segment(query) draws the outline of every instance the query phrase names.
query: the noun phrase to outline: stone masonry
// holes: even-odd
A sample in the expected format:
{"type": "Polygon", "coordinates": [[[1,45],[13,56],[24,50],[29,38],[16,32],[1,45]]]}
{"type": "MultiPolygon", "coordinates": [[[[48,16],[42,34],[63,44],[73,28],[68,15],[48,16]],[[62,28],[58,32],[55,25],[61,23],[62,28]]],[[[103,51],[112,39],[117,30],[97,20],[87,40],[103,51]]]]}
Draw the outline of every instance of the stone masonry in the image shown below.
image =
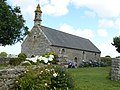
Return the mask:
{"type": "Polygon", "coordinates": [[[111,76],[111,80],[120,80],[120,59],[115,58],[113,59],[112,60],[112,65],[111,76]]]}
{"type": "Polygon", "coordinates": [[[10,58],[0,58],[0,64],[9,64],[10,58]]]}
{"type": "Polygon", "coordinates": [[[76,57],[77,61],[77,66],[79,66],[79,63],[83,60],[100,60],[100,54],[98,53],[87,51],[80,50],[67,48],[63,47],[52,46],[48,39],[44,34],[42,31],[43,30],[40,30],[38,26],[34,26],[31,31],[27,38],[25,40],[22,44],[21,52],[26,54],[29,58],[30,57],[33,55],[37,56],[35,55],[39,55],[38,56],[45,54],[47,52],[55,52],[59,55],[58,56],[64,55],[68,60],[75,60],[76,57]],[[64,52],[61,51],[64,50],[64,52]]]}
{"type": "Polygon", "coordinates": [[[16,81],[16,78],[20,75],[24,74],[25,70],[26,71],[24,67],[18,67],[20,68],[13,67],[15,68],[8,68],[0,69],[0,90],[16,90],[15,87],[16,83],[15,85],[16,81]]]}

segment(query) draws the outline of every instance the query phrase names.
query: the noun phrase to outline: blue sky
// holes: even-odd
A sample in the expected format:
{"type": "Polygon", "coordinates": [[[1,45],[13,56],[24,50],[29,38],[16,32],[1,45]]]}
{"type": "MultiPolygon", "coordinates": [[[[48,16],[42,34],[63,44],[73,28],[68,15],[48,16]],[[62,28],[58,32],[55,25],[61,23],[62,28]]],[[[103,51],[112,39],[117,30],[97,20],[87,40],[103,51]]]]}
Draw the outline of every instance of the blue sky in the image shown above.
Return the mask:
{"type": "MultiPolygon", "coordinates": [[[[30,31],[34,24],[34,12],[38,3],[41,5],[42,12],[42,25],[65,32],[76,35],[82,37],[90,39],[101,51],[101,56],[104,56],[109,55],[113,57],[118,56],[119,54],[111,44],[113,40],[113,37],[118,36],[120,35],[120,9],[119,0],[8,0],[7,3],[13,6],[20,6],[23,16],[26,21],[26,24],[29,28],[30,31]]],[[[17,44],[10,46],[8,46],[4,47],[0,46],[0,52],[4,51],[10,54],[19,54],[21,50],[21,43],[17,43],[17,44]]]]}

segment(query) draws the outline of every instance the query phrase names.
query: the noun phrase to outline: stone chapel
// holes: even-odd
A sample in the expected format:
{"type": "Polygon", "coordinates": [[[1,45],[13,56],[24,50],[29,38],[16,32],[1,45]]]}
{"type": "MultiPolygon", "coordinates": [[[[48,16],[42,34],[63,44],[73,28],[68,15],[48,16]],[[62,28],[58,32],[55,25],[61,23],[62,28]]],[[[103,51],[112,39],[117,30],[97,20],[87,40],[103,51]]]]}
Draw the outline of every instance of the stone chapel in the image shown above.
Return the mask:
{"type": "Polygon", "coordinates": [[[59,57],[63,57],[69,60],[73,60],[77,62],[78,64],[83,60],[99,60],[100,58],[101,51],[88,39],[80,37],[57,30],[51,28],[46,26],[41,25],[41,17],[42,13],[39,3],[35,11],[34,25],[30,32],[26,38],[23,42],[21,46],[21,52],[26,54],[29,58],[30,57],[33,55],[42,55],[47,52],[55,52],[57,53],[59,57]]]}

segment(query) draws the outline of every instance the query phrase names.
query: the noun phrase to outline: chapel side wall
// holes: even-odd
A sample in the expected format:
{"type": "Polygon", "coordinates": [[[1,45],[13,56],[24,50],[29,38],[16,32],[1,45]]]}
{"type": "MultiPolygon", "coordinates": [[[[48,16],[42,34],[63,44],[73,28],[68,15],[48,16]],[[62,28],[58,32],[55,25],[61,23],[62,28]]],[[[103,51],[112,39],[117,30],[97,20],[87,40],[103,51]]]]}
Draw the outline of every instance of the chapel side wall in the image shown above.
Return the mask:
{"type": "Polygon", "coordinates": [[[99,60],[100,58],[100,54],[98,53],[94,54],[96,53],[84,51],[84,55],[83,56],[83,51],[79,50],[71,49],[67,48],[63,48],[59,47],[51,46],[54,52],[59,53],[57,54],[61,55],[61,50],[64,49],[65,50],[64,54],[67,58],[69,60],[75,60],[75,57],[77,57],[77,60],[78,66],[82,60],[99,60]]]}
{"type": "Polygon", "coordinates": [[[30,35],[28,35],[28,36],[24,42],[23,41],[21,52],[24,53],[29,57],[33,56],[31,55],[36,55],[34,56],[38,55],[42,55],[46,52],[52,51],[51,50],[49,43],[50,44],[49,42],[43,33],[42,30],[41,31],[38,27],[34,26],[30,33],[30,35]]]}
{"type": "Polygon", "coordinates": [[[90,52],[85,52],[86,56],[86,60],[100,60],[100,53],[90,52]]]}

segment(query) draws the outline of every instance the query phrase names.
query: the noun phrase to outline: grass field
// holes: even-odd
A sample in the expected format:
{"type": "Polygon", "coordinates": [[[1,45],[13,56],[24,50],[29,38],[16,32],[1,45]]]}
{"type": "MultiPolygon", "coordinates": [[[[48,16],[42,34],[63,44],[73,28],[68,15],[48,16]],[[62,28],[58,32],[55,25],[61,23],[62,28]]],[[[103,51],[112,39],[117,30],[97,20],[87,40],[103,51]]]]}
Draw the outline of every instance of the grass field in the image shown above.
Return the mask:
{"type": "Polygon", "coordinates": [[[75,83],[75,89],[73,90],[120,90],[120,81],[113,81],[109,80],[108,76],[109,76],[110,67],[95,67],[93,68],[83,68],[73,69],[69,69],[69,71],[72,75],[74,79],[75,83]]]}

